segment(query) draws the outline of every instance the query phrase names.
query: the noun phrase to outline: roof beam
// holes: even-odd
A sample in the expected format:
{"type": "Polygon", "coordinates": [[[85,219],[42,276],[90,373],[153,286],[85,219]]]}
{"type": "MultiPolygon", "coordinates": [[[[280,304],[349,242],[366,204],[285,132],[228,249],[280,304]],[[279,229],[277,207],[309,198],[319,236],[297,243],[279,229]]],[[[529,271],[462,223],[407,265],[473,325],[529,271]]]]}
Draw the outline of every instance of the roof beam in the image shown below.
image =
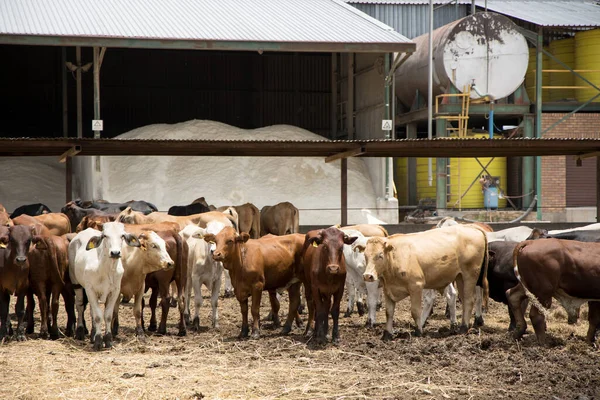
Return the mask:
{"type": "Polygon", "coordinates": [[[77,145],[73,146],[62,154],[59,158],[59,162],[62,163],[66,162],[66,161],[68,157],[72,157],[76,155],[81,152],[82,147],[80,145],[77,145]]]}
{"type": "Polygon", "coordinates": [[[340,159],[345,159],[351,157],[358,156],[364,154],[366,151],[364,147],[358,147],[358,148],[351,150],[339,153],[329,156],[325,158],[325,163],[329,163],[340,159]]]}
{"type": "Polygon", "coordinates": [[[0,35],[0,44],[38,45],[47,46],[113,47],[126,48],[167,49],[200,50],[248,51],[267,52],[328,52],[351,53],[379,53],[392,52],[411,53],[415,51],[416,47],[414,42],[367,43],[301,42],[269,42],[247,41],[216,41],[194,40],[170,40],[127,38],[93,37],[22,35],[0,35]]]}

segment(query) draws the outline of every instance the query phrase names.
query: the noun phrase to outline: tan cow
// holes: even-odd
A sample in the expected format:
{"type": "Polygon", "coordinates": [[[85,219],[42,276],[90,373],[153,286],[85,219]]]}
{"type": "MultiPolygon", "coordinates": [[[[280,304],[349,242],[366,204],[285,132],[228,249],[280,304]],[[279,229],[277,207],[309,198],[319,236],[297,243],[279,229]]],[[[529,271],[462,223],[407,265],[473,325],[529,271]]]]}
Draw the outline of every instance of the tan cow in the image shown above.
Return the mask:
{"type": "MultiPolygon", "coordinates": [[[[260,212],[258,208],[251,203],[247,203],[242,205],[234,206],[232,207],[237,211],[238,217],[238,232],[247,232],[252,239],[258,239],[260,236],[260,212]]],[[[217,209],[219,211],[223,211],[227,210],[228,206],[224,206],[217,209]]]]}
{"type": "Polygon", "coordinates": [[[174,216],[161,212],[155,212],[145,215],[143,213],[135,211],[128,207],[119,214],[118,221],[129,224],[151,224],[165,222],[174,222],[178,224],[180,229],[178,230],[183,230],[187,225],[194,224],[204,228],[206,228],[206,224],[211,221],[219,221],[229,226],[237,226],[237,221],[235,217],[231,215],[216,211],[214,211],[186,216],[174,216]]]}
{"type": "Polygon", "coordinates": [[[23,214],[13,219],[13,223],[16,225],[25,225],[32,226],[41,224],[47,228],[48,230],[47,234],[60,236],[71,232],[69,219],[65,214],[59,213],[48,213],[35,216],[36,217],[23,214]]]}
{"type": "MultiPolygon", "coordinates": [[[[370,238],[364,251],[367,265],[364,278],[368,283],[379,279],[383,281],[386,306],[387,327],[382,339],[387,340],[392,339],[394,310],[396,303],[410,295],[411,305],[411,313],[416,325],[416,335],[422,334],[422,299],[423,289],[442,289],[456,279],[459,292],[463,301],[463,310],[461,331],[467,332],[474,303],[476,287],[487,275],[487,240],[484,232],[478,228],[458,225],[450,227],[406,235],[399,235],[388,238],[370,238]]],[[[478,304],[477,314],[481,315],[481,304],[478,304]]]]}
{"type": "Polygon", "coordinates": [[[260,224],[261,236],[269,234],[278,235],[285,235],[299,232],[299,211],[294,205],[288,202],[282,202],[272,206],[264,206],[261,210],[260,224]]]}
{"type": "Polygon", "coordinates": [[[4,226],[9,227],[14,225],[11,219],[9,214],[3,211],[0,211],[0,226],[4,226]]]}
{"type": "Polygon", "coordinates": [[[339,229],[343,231],[356,231],[360,232],[363,236],[368,237],[388,237],[389,235],[386,229],[380,225],[374,224],[360,224],[356,225],[340,227],[339,229]]]}

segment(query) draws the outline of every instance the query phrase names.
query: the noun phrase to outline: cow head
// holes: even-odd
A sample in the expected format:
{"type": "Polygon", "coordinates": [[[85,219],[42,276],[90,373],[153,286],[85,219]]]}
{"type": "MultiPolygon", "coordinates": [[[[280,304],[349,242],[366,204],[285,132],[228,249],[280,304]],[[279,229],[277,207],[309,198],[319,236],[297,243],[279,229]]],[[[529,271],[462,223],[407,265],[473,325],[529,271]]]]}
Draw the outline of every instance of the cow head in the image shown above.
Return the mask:
{"type": "Polygon", "coordinates": [[[15,264],[22,267],[27,263],[27,256],[32,244],[35,233],[35,228],[30,226],[22,225],[9,227],[9,239],[8,244],[11,252],[9,257],[13,259],[15,264]]]}
{"type": "Polygon", "coordinates": [[[174,262],[167,251],[165,242],[158,234],[153,231],[149,231],[139,235],[138,238],[140,244],[139,248],[144,252],[143,274],[148,274],[163,269],[169,269],[174,267],[174,262]]]}
{"type": "Polygon", "coordinates": [[[334,227],[308,232],[305,237],[305,249],[310,246],[318,247],[320,249],[321,265],[325,267],[326,274],[343,274],[346,272],[345,267],[345,261],[343,257],[343,244],[351,245],[356,239],[356,237],[350,237],[342,231],[334,227]]]}
{"type": "Polygon", "coordinates": [[[131,207],[127,207],[120,213],[117,219],[118,222],[130,224],[141,224],[140,217],[144,215],[143,214],[139,212],[134,211],[131,207]]]}
{"type": "Polygon", "coordinates": [[[534,228],[531,232],[530,236],[525,240],[535,240],[545,238],[549,238],[551,237],[546,229],[534,228]]]}
{"type": "Polygon", "coordinates": [[[105,223],[101,235],[94,236],[90,238],[86,246],[86,250],[90,250],[94,248],[100,248],[108,253],[111,258],[117,259],[121,257],[121,249],[123,239],[130,246],[139,247],[141,245],[137,237],[126,232],[122,223],[116,222],[105,223]]]}
{"type": "Polygon", "coordinates": [[[391,251],[393,247],[387,238],[372,237],[367,241],[364,253],[366,265],[366,269],[363,275],[364,280],[368,282],[373,282],[379,279],[378,276],[383,269],[387,253],[391,251]]]}
{"type": "Polygon", "coordinates": [[[346,261],[351,260],[352,264],[356,269],[362,273],[364,273],[366,269],[366,263],[364,255],[364,252],[368,238],[363,236],[360,232],[356,231],[354,232],[346,232],[351,237],[355,237],[356,239],[352,245],[348,245],[344,246],[344,252],[346,259],[346,261]]]}
{"type": "Polygon", "coordinates": [[[243,232],[239,235],[233,227],[226,227],[216,234],[207,234],[203,237],[206,242],[215,244],[215,249],[213,252],[213,259],[216,261],[226,261],[230,259],[239,243],[245,243],[249,238],[249,234],[243,232]]]}

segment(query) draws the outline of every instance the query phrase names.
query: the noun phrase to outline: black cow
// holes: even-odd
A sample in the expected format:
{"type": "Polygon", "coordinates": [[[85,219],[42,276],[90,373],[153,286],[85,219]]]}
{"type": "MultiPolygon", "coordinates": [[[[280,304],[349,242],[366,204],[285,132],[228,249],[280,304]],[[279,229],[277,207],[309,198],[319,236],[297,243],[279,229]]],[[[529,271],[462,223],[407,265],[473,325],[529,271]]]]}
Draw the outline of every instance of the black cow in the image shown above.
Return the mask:
{"type": "MultiPolygon", "coordinates": [[[[488,244],[488,252],[489,256],[488,267],[489,296],[495,301],[508,305],[508,300],[506,296],[506,291],[516,286],[519,282],[514,273],[513,256],[514,250],[519,242],[505,241],[495,241],[488,244]]],[[[509,330],[514,330],[516,327],[516,321],[509,305],[508,310],[510,318],[509,330]]],[[[527,302],[523,303],[526,309],[527,302]]]]}
{"type": "Polygon", "coordinates": [[[12,219],[24,214],[31,216],[35,216],[43,214],[53,212],[47,206],[41,203],[36,203],[34,204],[24,205],[19,207],[14,210],[10,217],[12,219]]]}
{"type": "Polygon", "coordinates": [[[182,206],[173,206],[169,208],[168,213],[169,215],[178,216],[184,216],[203,213],[211,211],[209,207],[204,204],[200,203],[193,203],[188,205],[182,206]]]}
{"type": "Polygon", "coordinates": [[[111,217],[111,214],[103,212],[93,208],[83,208],[77,205],[77,201],[71,201],[66,204],[61,210],[62,213],[68,216],[71,224],[71,232],[76,232],[77,227],[85,216],[92,215],[99,215],[111,217]]]}
{"type": "Polygon", "coordinates": [[[73,203],[83,208],[89,208],[99,210],[108,213],[119,213],[124,210],[128,207],[131,207],[132,210],[141,212],[145,215],[158,211],[157,207],[151,203],[144,201],[134,201],[134,200],[122,203],[110,203],[103,200],[93,201],[85,201],[77,200],[73,203]]]}

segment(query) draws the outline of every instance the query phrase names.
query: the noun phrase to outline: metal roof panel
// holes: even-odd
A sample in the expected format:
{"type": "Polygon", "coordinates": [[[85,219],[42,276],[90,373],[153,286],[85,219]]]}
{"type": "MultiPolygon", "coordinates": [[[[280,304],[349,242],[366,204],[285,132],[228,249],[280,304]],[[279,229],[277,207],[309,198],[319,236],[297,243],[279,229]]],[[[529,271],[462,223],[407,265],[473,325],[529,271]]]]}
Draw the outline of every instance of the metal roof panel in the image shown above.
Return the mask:
{"type": "MultiPolygon", "coordinates": [[[[488,10],[492,11],[535,24],[540,26],[551,27],[596,27],[600,26],[600,5],[594,1],[554,1],[550,0],[534,1],[523,1],[487,0],[487,6],[488,10]]],[[[477,7],[485,7],[486,0],[477,0],[477,7]]]]}

